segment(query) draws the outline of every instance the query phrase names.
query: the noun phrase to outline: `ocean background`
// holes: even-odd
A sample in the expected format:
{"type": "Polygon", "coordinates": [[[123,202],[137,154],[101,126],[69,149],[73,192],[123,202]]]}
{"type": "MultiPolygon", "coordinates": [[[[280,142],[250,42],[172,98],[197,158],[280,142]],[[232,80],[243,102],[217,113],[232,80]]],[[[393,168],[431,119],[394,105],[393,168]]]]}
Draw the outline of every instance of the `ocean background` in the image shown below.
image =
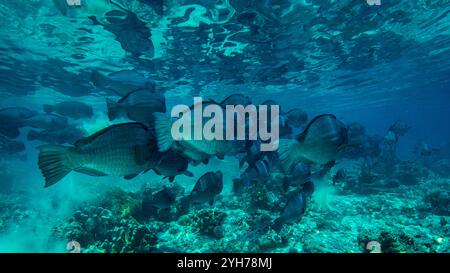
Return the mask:
{"type": "Polygon", "coordinates": [[[109,121],[105,98],[117,100],[121,97],[110,90],[100,88],[92,82],[92,70],[106,75],[118,71],[131,70],[154,82],[156,91],[164,94],[168,111],[177,103],[192,104],[194,96],[219,100],[236,93],[246,94],[256,104],[273,98],[285,109],[299,108],[307,112],[310,119],[319,114],[330,113],[346,124],[359,123],[365,127],[365,135],[384,137],[395,122],[399,121],[411,127],[407,133],[397,138],[393,172],[375,166],[375,182],[396,179],[395,187],[366,185],[361,180],[361,171],[370,171],[365,160],[383,161],[375,155],[361,153],[354,156],[342,156],[327,176],[321,179],[302,219],[289,225],[279,234],[267,228],[286,203],[286,195],[272,190],[258,190],[260,203],[255,204],[252,193],[237,196],[232,190],[233,180],[241,175],[237,156],[226,156],[224,160],[214,158],[206,165],[188,166],[194,177],[177,176],[172,183],[151,171],[128,181],[118,177],[95,177],[73,172],[52,187],[44,188],[44,180],[37,163],[39,145],[56,143],[27,139],[31,126],[20,126],[20,135],[16,137],[3,136],[0,148],[0,252],[69,252],[67,242],[78,241],[83,252],[368,252],[367,242],[380,242],[382,252],[449,252],[450,160],[450,0],[382,1],[380,6],[369,6],[364,0],[277,1],[195,0],[150,1],[146,0],[81,0],[81,6],[71,6],[64,0],[0,0],[0,108],[23,107],[43,114],[43,105],[77,100],[93,107],[93,114],[90,118],[68,119],[70,127],[82,130],[86,136],[110,125],[130,121],[125,118],[109,121]],[[214,205],[204,204],[182,215],[172,209],[147,217],[140,215],[143,189],[149,188],[153,193],[167,186],[182,189],[177,198],[191,191],[199,177],[206,172],[222,170],[224,188],[214,205]],[[339,183],[332,185],[333,175],[343,167],[349,175],[339,183]],[[429,156],[416,151],[417,143],[425,143],[433,150],[429,156]],[[7,147],[13,142],[23,142],[24,149],[12,150],[7,147]],[[118,9],[120,16],[110,14],[118,9]]]}

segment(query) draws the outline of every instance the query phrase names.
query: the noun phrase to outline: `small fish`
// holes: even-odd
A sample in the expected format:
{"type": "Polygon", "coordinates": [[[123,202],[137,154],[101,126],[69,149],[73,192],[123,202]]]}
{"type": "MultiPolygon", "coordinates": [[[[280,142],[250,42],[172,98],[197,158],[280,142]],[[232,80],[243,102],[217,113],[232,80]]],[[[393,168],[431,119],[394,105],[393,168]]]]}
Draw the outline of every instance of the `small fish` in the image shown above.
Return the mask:
{"type": "Polygon", "coordinates": [[[285,206],[282,210],[279,217],[274,221],[271,228],[277,232],[280,232],[284,224],[300,221],[306,211],[307,201],[311,196],[314,190],[314,186],[312,182],[307,182],[309,183],[304,184],[303,189],[295,194],[289,198],[285,206]]]}
{"type": "Polygon", "coordinates": [[[193,174],[187,170],[188,168],[189,160],[183,156],[176,152],[169,150],[163,154],[160,158],[159,162],[157,164],[153,169],[158,175],[162,175],[169,178],[170,183],[174,181],[175,176],[183,174],[189,177],[193,177],[193,174]]]}
{"type": "Polygon", "coordinates": [[[106,76],[95,70],[93,70],[91,74],[91,80],[96,87],[99,88],[111,90],[117,94],[121,96],[125,96],[131,92],[140,89],[147,89],[155,91],[155,83],[141,74],[135,71],[131,70],[125,70],[114,72],[106,76]]]}
{"type": "Polygon", "coordinates": [[[230,105],[236,106],[237,105],[241,105],[245,107],[251,104],[252,104],[251,100],[249,97],[242,94],[233,94],[224,99],[219,103],[223,106],[230,105]]]}
{"type": "Polygon", "coordinates": [[[89,105],[86,104],[82,102],[74,101],[65,101],[67,102],[63,102],[52,105],[47,104],[43,105],[44,111],[44,112],[49,113],[56,113],[60,115],[76,119],[91,118],[93,115],[93,108],[89,105]]]}
{"type": "Polygon", "coordinates": [[[10,107],[6,108],[0,109],[0,121],[5,122],[3,121],[12,120],[16,121],[19,120],[28,119],[38,114],[37,112],[24,107],[10,107]]]}
{"type": "Polygon", "coordinates": [[[25,144],[23,142],[12,140],[4,136],[0,135],[0,153],[10,155],[17,154],[22,152],[26,150],[25,144]]]}
{"type": "Polygon", "coordinates": [[[332,178],[333,185],[335,185],[339,183],[344,181],[347,177],[347,174],[345,170],[346,169],[340,168],[335,174],[332,178]]]}
{"type": "Polygon", "coordinates": [[[406,123],[402,121],[396,121],[395,123],[390,126],[388,130],[392,132],[397,136],[403,136],[407,134],[411,128],[411,126],[406,123]]]}
{"type": "Polygon", "coordinates": [[[68,119],[65,117],[58,115],[50,113],[51,114],[45,114],[41,113],[27,119],[23,122],[24,126],[28,126],[33,128],[46,130],[50,131],[61,130],[66,129],[69,125],[68,119]]]}
{"type": "Polygon", "coordinates": [[[361,136],[365,134],[365,129],[364,125],[355,122],[350,124],[347,127],[349,138],[355,138],[361,136]]]}
{"type": "Polygon", "coordinates": [[[270,177],[270,167],[269,163],[265,160],[259,160],[253,165],[255,166],[250,166],[241,174],[240,179],[241,179],[246,183],[252,183],[267,182],[270,177]]]}
{"type": "Polygon", "coordinates": [[[415,153],[425,157],[430,156],[439,151],[440,151],[440,149],[434,148],[430,148],[428,144],[422,141],[419,141],[416,145],[414,150],[413,153],[415,153]]]}
{"type": "Polygon", "coordinates": [[[153,113],[158,112],[165,113],[166,111],[165,97],[161,94],[155,93],[148,89],[138,89],[140,90],[133,91],[128,94],[120,99],[117,103],[109,99],[106,99],[107,106],[108,112],[108,116],[111,121],[119,117],[126,117],[131,120],[143,123],[149,125],[153,123],[153,113]]]}
{"type": "Polygon", "coordinates": [[[124,124],[112,125],[88,137],[79,140],[72,146],[65,146],[45,145],[40,147],[38,164],[45,179],[45,187],[51,186],[59,181],[72,171],[74,171],[94,176],[104,176],[109,175],[123,177],[126,179],[131,179],[143,172],[147,171],[153,167],[158,161],[157,143],[153,135],[149,129],[140,123],[126,123],[124,124]]]}
{"type": "Polygon", "coordinates": [[[193,204],[197,203],[201,204],[208,203],[213,206],[215,196],[221,193],[223,188],[223,175],[221,171],[217,171],[215,172],[208,172],[206,173],[198,179],[194,187],[189,196],[183,201],[184,203],[193,204]]]}
{"type": "Polygon", "coordinates": [[[308,116],[306,112],[298,108],[294,108],[285,113],[284,115],[286,118],[286,122],[291,126],[297,128],[307,123],[308,119],[308,116]]]}
{"type": "Polygon", "coordinates": [[[348,144],[347,130],[344,124],[336,119],[335,115],[325,114],[316,117],[307,125],[306,129],[293,140],[288,140],[284,139],[280,140],[280,144],[278,152],[280,157],[282,168],[286,171],[290,170],[291,166],[303,159],[320,164],[325,164],[336,159],[340,152],[346,148],[348,144]]]}

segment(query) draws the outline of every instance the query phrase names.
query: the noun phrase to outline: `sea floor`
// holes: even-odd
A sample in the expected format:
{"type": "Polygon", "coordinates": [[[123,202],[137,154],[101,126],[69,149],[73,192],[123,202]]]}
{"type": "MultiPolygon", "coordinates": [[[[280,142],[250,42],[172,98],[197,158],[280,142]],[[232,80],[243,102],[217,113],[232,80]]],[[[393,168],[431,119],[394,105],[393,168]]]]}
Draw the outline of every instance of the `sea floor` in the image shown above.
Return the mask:
{"type": "MultiPolygon", "coordinates": [[[[279,234],[268,227],[278,215],[285,201],[274,193],[263,189],[256,189],[239,196],[229,193],[220,195],[213,206],[206,204],[181,213],[176,205],[170,208],[158,211],[151,215],[144,215],[141,209],[142,195],[139,190],[134,192],[111,186],[98,192],[95,196],[61,209],[57,199],[41,200],[32,206],[35,196],[27,191],[2,194],[0,200],[0,252],[68,252],[66,246],[69,241],[79,242],[82,252],[295,252],[320,253],[324,252],[355,253],[368,252],[368,243],[380,246],[380,252],[450,252],[449,231],[449,179],[430,173],[427,178],[419,179],[411,185],[402,184],[396,188],[376,187],[355,190],[344,183],[332,186],[330,180],[320,181],[304,216],[299,222],[285,225],[279,234]]],[[[178,187],[176,183],[169,185],[178,187]]]]}

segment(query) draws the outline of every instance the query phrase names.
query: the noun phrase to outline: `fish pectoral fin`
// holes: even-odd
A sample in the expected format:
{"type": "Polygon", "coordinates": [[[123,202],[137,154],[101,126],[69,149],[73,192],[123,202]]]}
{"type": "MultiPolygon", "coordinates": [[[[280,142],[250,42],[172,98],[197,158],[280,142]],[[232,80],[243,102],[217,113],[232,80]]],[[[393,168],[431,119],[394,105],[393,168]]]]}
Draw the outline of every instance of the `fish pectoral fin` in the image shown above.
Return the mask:
{"type": "Polygon", "coordinates": [[[163,152],[169,150],[172,145],[173,145],[174,141],[171,134],[171,125],[172,127],[171,117],[166,115],[162,113],[153,113],[153,116],[155,120],[155,125],[154,123],[155,128],[158,146],[160,152],[163,152]]]}
{"type": "Polygon", "coordinates": [[[85,167],[78,167],[80,168],[76,168],[74,171],[88,175],[93,176],[106,176],[108,175],[102,172],[91,168],[85,167]]]}
{"type": "Polygon", "coordinates": [[[185,171],[183,174],[186,176],[191,177],[195,176],[194,175],[193,173],[189,171],[185,171]]]}
{"type": "Polygon", "coordinates": [[[125,175],[123,178],[127,180],[130,180],[136,177],[138,174],[128,174],[130,175],[125,175]]]}

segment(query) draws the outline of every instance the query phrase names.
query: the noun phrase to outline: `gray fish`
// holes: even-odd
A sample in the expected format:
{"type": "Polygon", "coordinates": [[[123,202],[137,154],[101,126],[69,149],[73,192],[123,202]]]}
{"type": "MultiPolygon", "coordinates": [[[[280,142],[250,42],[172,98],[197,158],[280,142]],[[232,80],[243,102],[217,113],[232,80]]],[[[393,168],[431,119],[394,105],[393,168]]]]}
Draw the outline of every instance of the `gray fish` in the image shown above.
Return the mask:
{"type": "Polygon", "coordinates": [[[38,114],[32,117],[27,119],[23,122],[24,126],[28,126],[33,128],[42,129],[50,131],[57,130],[62,130],[68,127],[69,126],[68,119],[65,117],[50,113],[51,114],[38,114]]]}
{"type": "Polygon", "coordinates": [[[395,133],[396,136],[403,136],[407,134],[411,128],[411,126],[406,123],[402,121],[396,121],[395,123],[390,126],[388,130],[394,133],[395,133]]]}
{"type": "Polygon", "coordinates": [[[440,151],[440,149],[434,148],[430,148],[430,146],[426,143],[422,141],[419,141],[416,145],[414,149],[413,153],[415,153],[425,157],[430,156],[439,151],[440,151]]]}
{"type": "Polygon", "coordinates": [[[129,93],[136,90],[141,89],[147,89],[155,91],[155,83],[141,74],[135,71],[129,70],[125,70],[114,72],[106,76],[97,71],[93,70],[91,76],[91,80],[96,87],[99,88],[111,90],[121,96],[125,96],[129,93]]]}
{"type": "Polygon", "coordinates": [[[21,107],[10,107],[6,108],[0,109],[0,134],[10,138],[14,138],[19,137],[20,133],[19,129],[24,126],[23,124],[24,120],[28,119],[36,115],[38,113],[27,108],[21,107]]]}
{"type": "Polygon", "coordinates": [[[125,9],[118,9],[108,11],[104,15],[104,19],[102,22],[102,18],[98,18],[94,16],[89,17],[92,21],[94,25],[99,25],[103,26],[105,30],[109,31],[115,35],[115,40],[119,42],[124,50],[137,57],[143,54],[149,57],[153,57],[154,53],[154,48],[151,38],[151,33],[145,22],[141,21],[136,14],[125,9]]]}
{"type": "Polygon", "coordinates": [[[35,140],[48,143],[59,144],[70,144],[83,137],[85,137],[86,133],[80,129],[72,127],[67,128],[62,130],[52,131],[44,130],[40,131],[34,130],[30,130],[27,135],[27,140],[33,141],[35,140]]]}
{"type": "Polygon", "coordinates": [[[304,161],[300,161],[294,165],[292,169],[288,174],[284,176],[283,183],[283,188],[285,191],[289,189],[290,186],[297,186],[302,185],[308,181],[308,180],[311,176],[311,169],[309,165],[307,165],[304,161]]]}
{"type": "Polygon", "coordinates": [[[164,153],[160,158],[159,162],[157,164],[153,169],[158,175],[162,175],[169,178],[169,182],[173,182],[175,176],[182,174],[192,178],[193,174],[191,172],[187,171],[189,162],[190,161],[178,153],[171,150],[164,153]]]}
{"type": "Polygon", "coordinates": [[[153,195],[152,198],[151,205],[156,208],[161,209],[167,208],[174,204],[176,200],[176,193],[172,188],[166,187],[165,188],[158,192],[153,195]]]}
{"type": "Polygon", "coordinates": [[[348,134],[349,138],[355,138],[361,136],[365,134],[365,129],[364,125],[363,125],[359,123],[353,122],[355,123],[352,123],[347,126],[348,134]]]}
{"type": "Polygon", "coordinates": [[[306,129],[293,140],[280,140],[279,153],[281,164],[285,172],[290,170],[292,165],[303,159],[320,164],[325,164],[336,159],[340,152],[347,147],[348,143],[347,129],[343,123],[337,120],[335,116],[330,114],[326,114],[315,117],[307,126],[306,129]]]}
{"type": "MultiPolygon", "coordinates": [[[[200,140],[195,140],[194,138],[188,139],[182,139],[178,141],[174,140],[171,132],[174,121],[170,116],[159,113],[154,113],[155,121],[155,129],[158,141],[159,150],[162,152],[172,149],[181,153],[192,161],[201,162],[206,162],[210,157],[215,156],[221,159],[226,155],[235,155],[245,150],[245,141],[238,141],[208,140],[204,138],[200,140]]],[[[198,125],[191,121],[191,132],[199,131],[198,125]]],[[[210,102],[203,102],[203,105],[208,104],[212,104],[220,106],[223,109],[221,105],[210,102]]],[[[203,125],[210,119],[203,117],[203,125]]],[[[186,115],[193,114],[191,110],[195,106],[191,106],[190,113],[185,112],[186,115]]],[[[225,137],[226,126],[223,126],[223,136],[225,137]]]]}
{"type": "Polygon", "coordinates": [[[26,148],[23,142],[15,141],[1,135],[0,136],[0,153],[9,155],[16,154],[25,151],[26,148]]]}
{"type": "Polygon", "coordinates": [[[340,168],[335,174],[332,178],[333,185],[335,185],[342,182],[347,178],[347,174],[345,170],[346,169],[340,168]]]}
{"type": "Polygon", "coordinates": [[[270,176],[270,167],[269,163],[265,160],[257,160],[259,161],[255,162],[254,166],[250,166],[241,174],[240,179],[244,181],[244,183],[250,184],[253,183],[265,182],[269,180],[270,176]]]}
{"type": "Polygon", "coordinates": [[[285,113],[284,115],[286,119],[286,122],[291,126],[297,128],[307,123],[308,119],[308,116],[306,112],[298,108],[294,108],[285,113]]]}
{"type": "Polygon", "coordinates": [[[140,89],[135,91],[131,92],[122,98],[116,103],[109,99],[106,99],[107,106],[108,110],[108,116],[111,121],[119,117],[127,117],[128,119],[147,124],[153,124],[153,113],[158,112],[166,113],[165,97],[162,94],[151,92],[151,90],[145,89],[140,89]]]}
{"type": "Polygon", "coordinates": [[[295,194],[289,198],[285,206],[282,210],[279,217],[274,221],[271,228],[277,232],[280,232],[284,224],[297,222],[302,218],[306,210],[307,203],[307,199],[311,196],[314,190],[314,186],[312,182],[309,182],[304,185],[303,189],[295,194]]]}
{"type": "Polygon", "coordinates": [[[214,202],[215,196],[221,193],[223,188],[223,175],[221,171],[214,172],[208,172],[198,179],[193,189],[190,194],[187,198],[190,204],[195,203],[201,203],[199,204],[209,203],[211,206],[214,202]]]}
{"type": "Polygon", "coordinates": [[[277,101],[271,99],[263,101],[260,105],[264,105],[268,106],[268,111],[271,107],[272,106],[279,106],[279,112],[282,113],[282,109],[280,104],[277,101]]]}
{"type": "Polygon", "coordinates": [[[45,187],[55,184],[70,172],[75,171],[94,176],[102,176],[109,175],[123,177],[126,179],[131,179],[143,172],[147,171],[156,165],[158,160],[157,145],[155,138],[148,128],[139,123],[126,123],[124,124],[112,125],[88,137],[78,140],[74,145],[69,147],[65,146],[47,145],[41,146],[40,150],[38,163],[45,180],[45,187]]]}
{"type": "Polygon", "coordinates": [[[52,113],[53,112],[59,114],[63,116],[70,117],[75,119],[90,118],[93,116],[93,108],[89,105],[86,104],[82,102],[74,101],[65,101],[67,102],[63,102],[52,105],[47,104],[43,105],[44,111],[44,112],[48,113],[52,113]]]}
{"type": "Polygon", "coordinates": [[[269,163],[265,160],[257,160],[253,165],[249,165],[240,176],[238,179],[233,179],[233,192],[238,194],[242,193],[244,189],[256,184],[261,183],[267,182],[270,178],[270,167],[269,163]]]}

